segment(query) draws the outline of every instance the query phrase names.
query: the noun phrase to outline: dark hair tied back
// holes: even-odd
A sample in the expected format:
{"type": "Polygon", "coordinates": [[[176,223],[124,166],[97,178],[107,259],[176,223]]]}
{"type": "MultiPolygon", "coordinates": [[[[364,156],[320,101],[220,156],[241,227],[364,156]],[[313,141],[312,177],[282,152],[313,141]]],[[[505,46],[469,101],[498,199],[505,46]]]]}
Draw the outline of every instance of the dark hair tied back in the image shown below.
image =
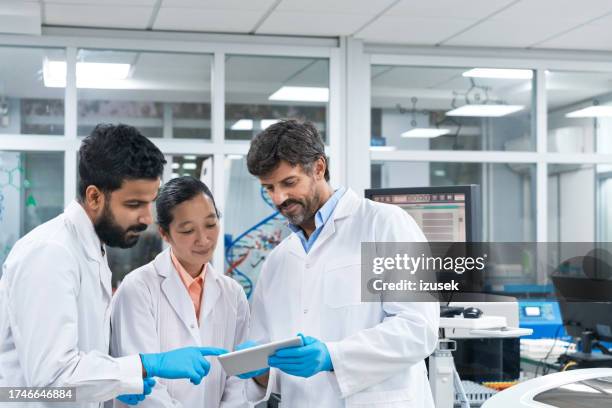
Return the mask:
{"type": "Polygon", "coordinates": [[[214,198],[211,191],[203,182],[192,176],[184,176],[169,180],[161,188],[156,201],[157,221],[158,225],[165,231],[169,231],[169,226],[173,220],[173,209],[177,206],[184,202],[192,199],[200,194],[204,194],[210,198],[213,204],[214,210],[218,218],[220,217],[214,198]]]}

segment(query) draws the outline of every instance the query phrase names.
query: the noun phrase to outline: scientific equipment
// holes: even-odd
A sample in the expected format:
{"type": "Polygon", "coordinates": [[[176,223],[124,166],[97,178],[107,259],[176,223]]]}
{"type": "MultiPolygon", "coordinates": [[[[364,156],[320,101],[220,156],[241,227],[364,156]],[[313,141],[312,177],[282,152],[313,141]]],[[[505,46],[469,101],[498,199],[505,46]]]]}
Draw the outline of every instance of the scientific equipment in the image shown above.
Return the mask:
{"type": "MultiPolygon", "coordinates": [[[[518,304],[514,298],[501,299],[497,302],[468,303],[452,302],[449,307],[476,307],[484,312],[480,318],[442,317],[440,323],[441,335],[436,349],[429,359],[430,384],[437,408],[448,408],[457,403],[455,390],[459,377],[461,386],[467,379],[474,382],[493,381],[505,381],[517,379],[519,370],[519,337],[533,333],[531,329],[518,328],[518,304]]],[[[458,394],[469,395],[464,390],[458,394]]]]}
{"type": "Polygon", "coordinates": [[[612,368],[593,368],[589,369],[573,370],[555,373],[535,378],[518,384],[496,394],[483,404],[481,408],[596,408],[612,406],[612,368]]]}
{"type": "Polygon", "coordinates": [[[583,277],[564,276],[552,275],[552,280],[557,293],[564,326],[568,334],[575,338],[580,338],[582,351],[568,354],[563,362],[574,361],[579,368],[602,367],[612,367],[612,353],[599,341],[612,341],[612,301],[609,301],[612,290],[612,280],[594,279],[583,277]],[[601,353],[593,353],[593,349],[601,351],[601,353]]]}
{"type": "Polygon", "coordinates": [[[519,314],[520,326],[533,329],[533,335],[525,337],[532,339],[552,339],[556,338],[567,341],[571,340],[562,326],[563,325],[559,303],[555,300],[535,300],[525,299],[519,301],[519,314]]]}
{"type": "Polygon", "coordinates": [[[479,242],[481,234],[480,209],[480,187],[476,185],[467,185],[463,186],[431,187],[404,188],[367,189],[364,196],[374,201],[398,205],[414,218],[429,242],[479,242]]]}

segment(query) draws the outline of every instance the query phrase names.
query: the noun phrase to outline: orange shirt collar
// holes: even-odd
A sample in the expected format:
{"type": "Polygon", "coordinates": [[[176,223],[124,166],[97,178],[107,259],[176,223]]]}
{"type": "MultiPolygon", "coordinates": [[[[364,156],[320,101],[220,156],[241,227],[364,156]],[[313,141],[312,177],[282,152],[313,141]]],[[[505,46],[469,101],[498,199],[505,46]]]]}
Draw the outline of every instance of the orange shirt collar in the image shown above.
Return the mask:
{"type": "Polygon", "coordinates": [[[194,305],[196,316],[199,318],[200,307],[206,273],[207,269],[207,265],[204,266],[200,275],[194,278],[188,273],[174,254],[172,250],[170,250],[171,258],[174,268],[178,273],[194,305]]]}

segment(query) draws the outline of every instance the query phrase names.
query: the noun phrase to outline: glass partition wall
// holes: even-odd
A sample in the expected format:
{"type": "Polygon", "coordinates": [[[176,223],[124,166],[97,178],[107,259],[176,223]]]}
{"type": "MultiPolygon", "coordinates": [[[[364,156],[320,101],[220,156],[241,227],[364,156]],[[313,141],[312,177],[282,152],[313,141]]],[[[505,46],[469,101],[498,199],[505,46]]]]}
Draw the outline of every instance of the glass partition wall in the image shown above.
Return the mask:
{"type": "MultiPolygon", "coordinates": [[[[590,55],[555,54],[555,58],[546,55],[480,51],[472,56],[438,49],[426,51],[364,44],[353,38],[330,39],[260,38],[249,36],[196,36],[198,40],[159,33],[155,40],[124,32],[103,29],[94,34],[68,29],[65,33],[38,37],[0,36],[0,256],[6,256],[16,239],[57,214],[75,197],[77,178],[77,152],[81,139],[99,122],[134,124],[163,151],[168,161],[163,180],[189,173],[211,185],[222,214],[222,236],[213,264],[238,279],[248,291],[256,281],[258,269],[267,252],[287,233],[286,226],[244,165],[250,138],[276,121],[288,117],[311,120],[323,135],[331,160],[333,186],[348,184],[361,193],[359,181],[369,180],[366,187],[440,186],[472,183],[481,184],[482,237],[494,241],[608,241],[611,233],[608,227],[612,149],[609,139],[612,65],[590,55]]],[[[152,226],[139,251],[111,254],[117,284],[125,273],[146,262],[164,246],[152,226]]]]}

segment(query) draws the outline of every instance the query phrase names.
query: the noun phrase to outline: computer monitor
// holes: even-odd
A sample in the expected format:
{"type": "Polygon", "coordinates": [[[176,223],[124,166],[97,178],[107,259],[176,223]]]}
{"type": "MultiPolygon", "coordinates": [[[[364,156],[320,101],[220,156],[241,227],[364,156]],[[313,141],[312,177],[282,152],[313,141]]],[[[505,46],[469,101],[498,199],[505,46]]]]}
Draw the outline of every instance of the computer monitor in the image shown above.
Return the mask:
{"type": "Polygon", "coordinates": [[[374,201],[398,205],[414,218],[429,242],[480,242],[480,187],[476,185],[463,185],[461,186],[433,187],[399,188],[369,189],[365,192],[365,197],[374,201]]]}
{"type": "Polygon", "coordinates": [[[583,277],[552,275],[551,277],[559,302],[563,324],[568,334],[573,337],[581,339],[581,352],[568,354],[567,358],[577,363],[579,368],[602,367],[612,367],[612,353],[600,341],[612,341],[612,303],[610,294],[612,293],[612,280],[594,279],[583,277]],[[594,349],[599,349],[603,354],[594,354],[590,352],[594,349]]]}
{"type": "Polygon", "coordinates": [[[583,331],[592,331],[599,340],[612,341],[612,280],[591,279],[584,277],[573,277],[552,275],[551,278],[557,294],[563,322],[568,334],[574,337],[580,337],[583,331]]]}

